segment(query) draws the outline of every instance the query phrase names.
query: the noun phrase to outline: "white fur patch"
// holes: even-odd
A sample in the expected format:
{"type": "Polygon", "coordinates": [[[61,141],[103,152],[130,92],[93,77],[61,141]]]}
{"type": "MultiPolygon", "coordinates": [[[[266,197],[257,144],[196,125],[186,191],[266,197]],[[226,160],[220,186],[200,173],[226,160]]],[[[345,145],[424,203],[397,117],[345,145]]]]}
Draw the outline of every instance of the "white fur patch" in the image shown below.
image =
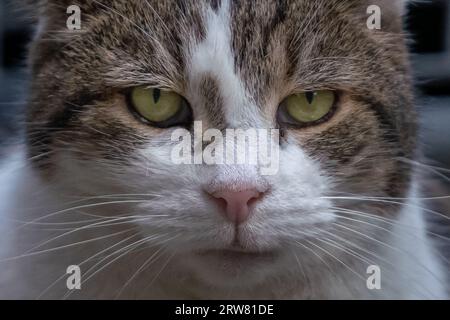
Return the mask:
{"type": "Polygon", "coordinates": [[[194,92],[196,87],[204,76],[212,76],[217,80],[224,103],[225,118],[228,123],[229,127],[246,127],[250,126],[257,127],[262,121],[258,116],[260,112],[250,96],[246,91],[244,86],[238,74],[236,74],[234,64],[234,54],[231,47],[230,12],[230,5],[229,0],[224,0],[216,13],[211,7],[205,8],[204,16],[206,28],[206,38],[200,43],[192,42],[188,49],[190,60],[188,71],[191,85],[194,92]]]}

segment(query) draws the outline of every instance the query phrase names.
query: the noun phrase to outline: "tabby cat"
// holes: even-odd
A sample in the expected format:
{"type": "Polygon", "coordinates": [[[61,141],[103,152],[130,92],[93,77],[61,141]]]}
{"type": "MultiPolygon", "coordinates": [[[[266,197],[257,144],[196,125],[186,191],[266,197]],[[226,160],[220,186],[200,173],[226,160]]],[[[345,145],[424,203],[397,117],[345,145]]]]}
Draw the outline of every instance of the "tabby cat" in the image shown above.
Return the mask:
{"type": "MultiPolygon", "coordinates": [[[[25,143],[11,152],[1,173],[0,298],[23,298],[318,299],[446,298],[444,266],[440,265],[425,229],[420,180],[410,164],[417,158],[417,128],[408,54],[402,22],[406,4],[400,0],[114,0],[28,0],[25,7],[36,16],[37,26],[29,57],[31,81],[27,112],[25,143]],[[279,139],[271,139],[280,154],[276,173],[261,175],[260,162],[238,164],[174,163],[173,152],[179,142],[172,138],[177,129],[194,134],[195,123],[201,123],[202,130],[257,129],[277,130],[279,139]],[[381,10],[381,29],[368,28],[368,6],[377,5],[381,10]],[[80,7],[81,30],[68,30],[69,5],[80,7]]],[[[209,141],[189,144],[189,148],[206,150],[209,141]]]]}

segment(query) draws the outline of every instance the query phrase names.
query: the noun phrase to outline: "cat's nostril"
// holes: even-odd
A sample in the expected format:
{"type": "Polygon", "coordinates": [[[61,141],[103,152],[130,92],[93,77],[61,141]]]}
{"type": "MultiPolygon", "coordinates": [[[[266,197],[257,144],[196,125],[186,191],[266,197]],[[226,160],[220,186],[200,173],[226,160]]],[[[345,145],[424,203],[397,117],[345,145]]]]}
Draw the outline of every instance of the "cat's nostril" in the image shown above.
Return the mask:
{"type": "Polygon", "coordinates": [[[227,219],[234,223],[239,224],[247,220],[251,214],[251,210],[250,205],[261,198],[263,194],[255,189],[249,189],[240,191],[223,190],[210,194],[215,198],[219,205],[223,207],[225,215],[227,219]]]}

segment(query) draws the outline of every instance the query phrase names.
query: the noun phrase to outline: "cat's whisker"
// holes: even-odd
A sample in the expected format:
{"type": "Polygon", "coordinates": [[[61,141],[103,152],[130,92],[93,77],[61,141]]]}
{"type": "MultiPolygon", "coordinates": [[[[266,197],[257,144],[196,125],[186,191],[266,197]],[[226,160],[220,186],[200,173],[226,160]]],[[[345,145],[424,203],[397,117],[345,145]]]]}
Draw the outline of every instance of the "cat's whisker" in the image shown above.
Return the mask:
{"type": "MultiPolygon", "coordinates": [[[[421,261],[417,260],[417,258],[413,256],[408,252],[403,252],[402,250],[402,253],[412,260],[412,263],[414,263],[418,265],[431,275],[436,279],[440,281],[443,279],[439,279],[436,274],[435,274],[422,263],[421,261]]],[[[381,261],[386,263],[394,269],[398,267],[398,266],[383,258],[377,255],[374,255],[375,257],[381,261]]],[[[432,250],[445,262],[449,265],[450,265],[450,261],[436,250],[434,249],[432,250]]],[[[363,238],[363,239],[372,241],[373,239],[371,237],[367,237],[363,235],[359,234],[358,237],[363,238]]],[[[347,231],[339,230],[334,230],[334,232],[339,232],[346,236],[348,236],[349,235],[347,231]]],[[[338,237],[344,240],[343,238],[338,236],[335,234],[330,233],[330,235],[334,237],[338,237]]],[[[363,250],[372,255],[374,254],[370,252],[368,252],[362,248],[359,249],[363,250]]],[[[424,284],[420,284],[425,290],[424,284]]],[[[353,243],[353,246],[357,246],[357,245],[353,243]]],[[[429,291],[428,293],[433,294],[433,293],[429,291]]],[[[356,227],[353,224],[352,227],[356,227]]],[[[350,243],[352,243],[351,240],[350,243]]]]}
{"type": "MultiPolygon", "coordinates": [[[[443,172],[450,173],[450,169],[437,166],[435,166],[428,164],[422,163],[418,161],[403,157],[398,157],[397,160],[404,162],[408,164],[411,164],[415,166],[429,170],[432,172],[436,172],[434,173],[441,171],[443,172]]],[[[450,177],[448,177],[444,175],[444,177],[448,179],[450,177]]]]}
{"type": "MultiPolygon", "coordinates": [[[[77,264],[80,268],[81,267],[85,264],[98,256],[127,241],[138,235],[138,233],[135,233],[130,236],[100,251],[77,264]]],[[[58,278],[53,282],[36,297],[36,300],[38,300],[42,297],[61,280],[66,278],[67,274],[65,273],[58,278]]]]}
{"type": "MultiPolygon", "coordinates": [[[[314,229],[317,230],[316,235],[318,235],[314,237],[314,240],[323,239],[327,240],[334,244],[336,246],[340,246],[341,248],[349,251],[349,254],[357,255],[360,259],[364,259],[363,263],[364,262],[368,262],[369,257],[365,257],[353,250],[344,246],[345,245],[340,244],[335,241],[324,236],[323,234],[328,234],[334,236],[334,234],[322,228],[315,227],[314,229]]],[[[342,238],[338,240],[346,240],[342,238]]],[[[349,242],[347,241],[342,241],[347,243],[349,242]]],[[[337,236],[336,239],[338,239],[337,236]]]]}
{"type": "Polygon", "coordinates": [[[408,257],[409,258],[415,263],[419,265],[437,280],[442,282],[442,279],[439,279],[429,268],[419,261],[411,253],[406,251],[399,248],[394,247],[384,242],[373,237],[371,237],[363,233],[353,229],[354,225],[349,226],[349,225],[343,222],[339,223],[333,222],[333,226],[334,225],[347,231],[351,232],[371,241],[372,241],[383,246],[403,255],[408,257]]]}
{"type": "Polygon", "coordinates": [[[337,257],[331,253],[327,250],[316,244],[308,240],[306,240],[307,243],[313,246],[314,246],[325,253],[326,254],[330,256],[335,260],[337,261],[345,267],[359,278],[363,280],[364,281],[366,281],[366,279],[361,275],[353,269],[347,264],[337,257]]]}
{"type": "MultiPolygon", "coordinates": [[[[395,270],[397,266],[386,260],[381,258],[380,261],[367,260],[368,259],[364,257],[350,249],[344,247],[342,248],[338,248],[342,246],[335,241],[334,241],[328,238],[323,238],[319,237],[319,238],[314,239],[320,241],[325,244],[336,248],[352,256],[358,260],[369,265],[375,265],[380,266],[380,267],[384,265],[379,261],[383,262],[389,265],[389,268],[383,267],[383,271],[388,273],[389,278],[393,280],[395,280],[397,276],[398,276],[396,271],[395,270]],[[326,239],[330,241],[325,241],[322,239],[326,239]],[[353,252],[354,254],[350,253],[353,252]],[[347,252],[350,251],[352,252],[347,252]]],[[[336,235],[330,233],[334,238],[335,236],[336,235]]],[[[427,289],[423,286],[422,284],[423,289],[427,289]]],[[[431,294],[433,293],[429,292],[427,292],[431,294]]]]}
{"type": "Polygon", "coordinates": [[[119,235],[127,232],[131,230],[136,229],[136,227],[129,229],[115,233],[102,236],[73,243],[56,247],[48,249],[32,252],[27,251],[27,253],[12,257],[4,258],[5,259],[0,259],[0,262],[3,262],[15,260],[29,257],[52,252],[76,246],[101,240],[119,235]]]}
{"type": "MultiPolygon", "coordinates": [[[[364,238],[374,242],[390,249],[400,253],[405,253],[399,249],[392,246],[384,242],[373,237],[371,237],[361,232],[355,230],[347,226],[349,226],[349,225],[343,222],[339,223],[333,222],[332,224],[338,227],[346,230],[356,234],[363,237],[364,238]]],[[[353,225],[351,225],[351,227],[356,227],[353,225]]]]}
{"type": "Polygon", "coordinates": [[[337,249],[347,254],[368,265],[375,264],[375,261],[370,259],[371,258],[366,257],[355,251],[343,245],[338,243],[338,242],[327,237],[322,236],[317,238],[313,240],[319,241],[329,246],[337,249]]]}
{"type": "MultiPolygon", "coordinates": [[[[143,215],[144,216],[129,217],[125,217],[124,221],[129,219],[129,221],[115,222],[108,223],[108,221],[104,221],[104,224],[101,224],[93,226],[86,225],[86,228],[80,229],[82,227],[78,226],[71,228],[30,228],[32,229],[42,231],[59,231],[63,232],[72,231],[79,231],[98,228],[104,228],[113,226],[129,224],[133,224],[145,222],[148,222],[152,219],[149,218],[164,218],[163,221],[166,222],[176,221],[180,219],[176,217],[168,218],[167,219],[168,215],[151,215],[147,216],[143,215]]],[[[154,223],[154,220],[150,221],[154,223]]]]}
{"type": "MultiPolygon", "coordinates": [[[[397,238],[402,239],[402,237],[396,234],[390,230],[386,230],[387,232],[397,238]]],[[[386,260],[382,258],[379,256],[377,256],[377,259],[380,259],[394,267],[394,265],[386,260]]],[[[356,219],[350,219],[348,220],[352,220],[355,222],[364,224],[366,222],[356,219]]],[[[324,230],[323,231],[323,232],[335,237],[337,237],[337,236],[331,233],[324,230]]],[[[410,233],[407,236],[418,237],[417,235],[410,233]]],[[[351,226],[353,227],[357,227],[356,226],[352,224],[351,226]]],[[[360,248],[360,250],[364,250],[365,251],[363,248],[360,248]]],[[[444,258],[446,257],[442,257],[445,259],[443,260],[448,260],[444,258]]],[[[344,217],[340,217],[338,218],[342,218],[344,217]]],[[[346,224],[347,226],[349,225],[347,224],[346,224]]],[[[374,225],[373,227],[375,227],[374,225]]]]}
{"type": "MultiPolygon", "coordinates": [[[[450,265],[450,261],[437,250],[438,249],[432,248],[432,250],[435,254],[439,255],[441,259],[449,265],[450,265]]],[[[449,238],[426,230],[422,230],[432,236],[438,237],[445,240],[450,240],[449,238]]],[[[407,236],[412,237],[419,237],[416,234],[408,232],[407,236]]],[[[402,239],[400,236],[396,235],[394,235],[400,239],[402,239]]],[[[334,230],[335,232],[338,231],[339,233],[339,230],[334,230]]],[[[352,225],[352,227],[357,227],[354,225],[352,225]]],[[[374,240],[371,238],[369,238],[369,240],[374,240]]],[[[363,237],[366,239],[367,239],[365,236],[363,237]]],[[[381,259],[381,257],[379,257],[377,258],[381,259]]],[[[344,232],[343,232],[344,234],[346,233],[344,232]]]]}
{"type": "Polygon", "coordinates": [[[292,250],[292,254],[295,258],[301,272],[304,280],[304,283],[308,285],[309,287],[309,280],[305,271],[305,268],[301,262],[298,256],[294,250],[292,250]]]}
{"type": "Polygon", "coordinates": [[[136,219],[131,216],[116,218],[109,219],[109,220],[91,224],[76,228],[57,236],[43,242],[28,250],[26,253],[30,252],[45,245],[54,241],[62,238],[79,231],[87,230],[100,227],[106,227],[118,225],[127,224],[148,220],[155,217],[166,217],[167,215],[150,215],[143,218],[136,219]],[[123,220],[127,220],[131,219],[133,220],[122,222],[114,222],[117,221],[123,220]]]}
{"type": "MultiPolygon", "coordinates": [[[[420,230],[415,226],[413,226],[398,222],[394,219],[390,219],[383,217],[377,217],[376,215],[363,212],[349,209],[336,207],[331,207],[338,212],[364,217],[371,219],[377,220],[392,226],[398,226],[408,230],[408,231],[413,230],[420,230]]],[[[444,240],[450,241],[450,238],[441,235],[428,230],[424,230],[424,232],[430,235],[438,237],[444,240]]],[[[369,224],[375,227],[380,228],[380,227],[373,224],[369,224]]],[[[412,233],[408,233],[408,235],[417,236],[412,233]]],[[[391,230],[390,233],[395,234],[391,230]]],[[[359,221],[363,222],[364,221],[358,220],[354,221],[359,221]]],[[[364,223],[367,224],[367,222],[364,223]]]]}
{"type": "MultiPolygon", "coordinates": [[[[357,249],[362,252],[371,256],[379,260],[384,262],[392,267],[396,266],[390,262],[374,252],[362,247],[354,242],[350,240],[337,235],[336,233],[329,232],[325,230],[321,231],[335,238],[340,241],[349,245],[357,249]]],[[[344,233],[344,235],[349,235],[345,233],[344,233]]],[[[336,230],[333,231],[336,232],[336,230]]]]}
{"type": "Polygon", "coordinates": [[[170,261],[175,255],[177,253],[173,252],[163,264],[159,271],[158,271],[149,283],[145,288],[144,290],[146,290],[152,286],[153,284],[161,274],[165,268],[166,268],[170,261]]]}
{"type": "MultiPolygon", "coordinates": [[[[360,194],[351,193],[349,192],[335,191],[332,193],[337,194],[343,194],[354,197],[354,198],[358,199],[371,199],[392,200],[407,200],[411,199],[424,200],[439,200],[450,199],[450,195],[441,196],[423,197],[413,197],[415,196],[407,197],[397,197],[379,196],[375,196],[360,194]]],[[[334,196],[337,198],[340,196],[334,196]]]]}
{"type": "Polygon", "coordinates": [[[119,204],[140,203],[146,203],[150,200],[122,200],[120,201],[113,201],[96,203],[84,205],[77,206],[60,210],[55,212],[50,213],[41,217],[28,222],[19,228],[20,229],[30,224],[58,215],[76,210],[90,208],[115,204],[119,204]]]}
{"type": "Polygon", "coordinates": [[[450,220],[450,217],[443,213],[442,213],[417,205],[411,203],[394,201],[390,200],[372,198],[356,197],[339,197],[323,196],[325,197],[320,197],[321,199],[336,200],[349,200],[362,201],[373,202],[384,203],[395,204],[412,207],[421,209],[425,212],[432,213],[438,216],[447,220],[450,220]]]}
{"type": "MultiPolygon", "coordinates": [[[[342,216],[343,215],[336,215],[337,220],[338,219],[342,219],[370,226],[376,229],[382,230],[392,235],[396,236],[396,234],[392,231],[383,227],[377,225],[372,223],[358,219],[351,218],[342,216]]],[[[338,210],[337,212],[339,212],[338,210]]]]}
{"type": "MultiPolygon", "coordinates": [[[[85,273],[85,277],[80,284],[83,285],[98,272],[130,252],[135,248],[139,247],[143,243],[150,240],[152,237],[154,238],[158,236],[149,236],[145,238],[134,241],[134,242],[116,250],[103,258],[88,269],[85,273]],[[98,266],[109,258],[115,256],[116,254],[120,254],[98,270],[94,272],[92,271],[98,266]],[[120,252],[125,251],[122,253],[120,252]]],[[[68,290],[61,299],[67,299],[74,291],[68,290]]]]}
{"type": "MultiPolygon", "coordinates": [[[[74,210],[74,212],[91,217],[93,217],[96,219],[85,220],[81,220],[61,222],[46,222],[24,221],[16,219],[10,218],[3,218],[3,220],[21,224],[18,228],[13,231],[19,230],[25,227],[34,226],[57,226],[78,224],[99,221],[107,222],[111,221],[115,219],[135,219],[157,217],[164,217],[168,215],[150,215],[152,214],[144,215],[131,215],[127,214],[123,215],[107,216],[97,215],[84,212],[78,210],[74,210]]],[[[73,229],[72,227],[67,229],[73,229]]]]}
{"type": "Polygon", "coordinates": [[[135,278],[143,271],[160,257],[159,253],[163,250],[163,246],[157,250],[147,259],[144,262],[132,275],[125,283],[120,289],[116,295],[115,299],[118,299],[121,295],[122,293],[135,278]]]}
{"type": "MultiPolygon", "coordinates": [[[[97,266],[110,257],[112,255],[109,255],[100,261],[88,270],[85,274],[85,276],[89,274],[84,280],[81,284],[84,284],[90,279],[110,265],[134,250],[142,244],[165,236],[166,235],[152,235],[136,242],[117,251],[122,251],[126,248],[131,246],[131,248],[122,253],[118,256],[113,259],[93,272],[94,273],[88,274],[97,266]]],[[[166,239],[162,242],[157,243],[154,245],[161,245],[179,236],[177,234],[176,236],[166,239]]],[[[71,292],[67,292],[63,299],[67,298],[71,295],[73,291],[69,291],[71,292]]]]}
{"type": "MultiPolygon", "coordinates": [[[[153,198],[158,197],[162,197],[162,195],[154,193],[123,193],[121,194],[104,194],[85,197],[81,197],[81,199],[74,200],[69,202],[62,203],[61,205],[68,205],[80,203],[86,201],[101,199],[117,198],[125,200],[131,200],[126,198],[131,197],[152,197],[149,199],[130,199],[133,200],[150,200],[153,198]]],[[[78,198],[78,196],[71,196],[74,198],[78,198]]]]}
{"type": "Polygon", "coordinates": [[[56,226],[69,225],[73,225],[85,223],[96,222],[94,221],[105,220],[109,218],[100,218],[85,220],[80,220],[69,222],[43,222],[29,223],[30,222],[11,218],[2,218],[2,220],[3,220],[20,224],[23,224],[30,223],[28,224],[32,226],[56,226]]]}
{"type": "Polygon", "coordinates": [[[295,243],[296,243],[313,254],[316,257],[323,263],[324,263],[331,273],[335,274],[335,273],[331,266],[318,254],[311,248],[307,246],[299,240],[296,240],[295,243]]]}

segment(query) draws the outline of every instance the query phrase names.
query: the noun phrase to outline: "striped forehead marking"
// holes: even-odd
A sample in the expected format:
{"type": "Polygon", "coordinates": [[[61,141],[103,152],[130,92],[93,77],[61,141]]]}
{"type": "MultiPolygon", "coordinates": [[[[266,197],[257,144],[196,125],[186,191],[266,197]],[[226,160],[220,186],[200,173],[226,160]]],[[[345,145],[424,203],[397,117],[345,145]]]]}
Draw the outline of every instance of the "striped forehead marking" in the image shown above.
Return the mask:
{"type": "Polygon", "coordinates": [[[204,16],[206,34],[203,40],[188,47],[190,59],[188,69],[188,76],[190,84],[197,89],[197,95],[203,86],[204,90],[205,78],[214,79],[214,84],[211,88],[218,91],[216,96],[220,96],[221,103],[216,105],[221,110],[213,110],[217,113],[221,113],[223,119],[228,127],[245,127],[258,125],[261,121],[258,117],[260,111],[246,89],[244,84],[235,67],[235,55],[232,49],[230,14],[230,4],[229,0],[222,0],[220,6],[215,10],[210,5],[205,9],[204,16]]]}

